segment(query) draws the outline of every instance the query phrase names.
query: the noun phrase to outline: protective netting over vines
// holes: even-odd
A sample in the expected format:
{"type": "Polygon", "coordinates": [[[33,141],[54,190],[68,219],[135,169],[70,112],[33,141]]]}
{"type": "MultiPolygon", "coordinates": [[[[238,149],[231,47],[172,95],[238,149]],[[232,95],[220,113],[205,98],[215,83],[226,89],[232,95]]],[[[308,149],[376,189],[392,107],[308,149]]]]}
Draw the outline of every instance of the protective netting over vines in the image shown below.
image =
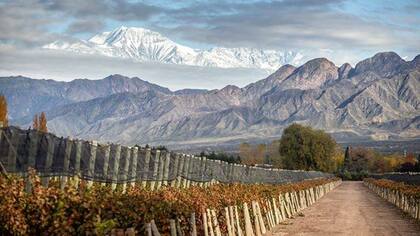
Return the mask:
{"type": "Polygon", "coordinates": [[[374,174],[369,174],[369,177],[376,179],[386,179],[398,182],[404,182],[408,184],[420,186],[420,173],[418,172],[392,172],[388,173],[374,174]]]}
{"type": "Polygon", "coordinates": [[[303,171],[271,169],[235,164],[172,152],[140,147],[129,147],[116,144],[103,144],[90,141],[61,138],[49,133],[44,133],[33,130],[24,130],[14,127],[0,128],[0,161],[8,172],[25,174],[29,167],[34,167],[41,176],[79,176],[83,179],[111,183],[126,183],[138,181],[170,181],[181,178],[197,182],[207,182],[214,180],[221,182],[266,183],[280,183],[293,182],[322,177],[330,177],[332,174],[314,171],[303,171]]]}

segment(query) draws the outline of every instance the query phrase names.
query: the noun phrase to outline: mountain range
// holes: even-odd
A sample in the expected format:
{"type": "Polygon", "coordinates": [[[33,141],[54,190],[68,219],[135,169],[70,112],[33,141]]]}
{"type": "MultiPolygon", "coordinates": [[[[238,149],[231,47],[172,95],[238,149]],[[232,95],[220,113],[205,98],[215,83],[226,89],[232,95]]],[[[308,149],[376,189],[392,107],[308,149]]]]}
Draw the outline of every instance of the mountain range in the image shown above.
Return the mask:
{"type": "Polygon", "coordinates": [[[43,46],[44,49],[62,50],[77,53],[107,56],[112,57],[127,58],[142,62],[154,62],[197,66],[227,68],[256,68],[273,71],[285,64],[291,64],[296,65],[302,62],[303,55],[299,52],[289,51],[264,50],[252,48],[228,48],[218,47],[205,50],[199,49],[195,49],[176,43],[157,32],[142,28],[121,26],[110,32],[104,32],[94,36],[88,40],[64,41],[56,41],[43,46]]]}
{"type": "Polygon", "coordinates": [[[396,140],[420,138],[420,54],[411,61],[406,61],[394,52],[384,52],[359,62],[353,67],[347,63],[339,67],[325,58],[317,58],[309,61],[300,66],[284,65],[266,78],[241,88],[231,85],[215,90],[205,90],[187,89],[175,91],[142,80],[136,77],[130,78],[119,75],[112,75],[100,80],[77,79],[70,82],[63,82],[33,79],[20,76],[0,78],[0,93],[4,94],[9,102],[11,123],[29,127],[34,113],[46,110],[49,130],[59,135],[69,136],[128,144],[162,144],[174,147],[187,147],[253,140],[265,140],[280,137],[283,129],[291,123],[301,123],[325,130],[333,135],[338,140],[396,140]]]}

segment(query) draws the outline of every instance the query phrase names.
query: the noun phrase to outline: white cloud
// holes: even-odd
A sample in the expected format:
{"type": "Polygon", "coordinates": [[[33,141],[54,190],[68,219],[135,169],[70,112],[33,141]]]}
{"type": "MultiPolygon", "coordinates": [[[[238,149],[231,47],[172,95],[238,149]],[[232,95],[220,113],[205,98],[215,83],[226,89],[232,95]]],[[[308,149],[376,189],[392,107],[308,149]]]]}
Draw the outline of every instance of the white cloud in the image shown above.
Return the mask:
{"type": "Polygon", "coordinates": [[[228,84],[233,84],[239,86],[243,86],[247,84],[266,77],[268,75],[266,71],[255,69],[225,69],[165,64],[151,63],[141,63],[128,60],[97,56],[73,54],[66,52],[62,52],[46,50],[22,50],[16,51],[9,47],[0,47],[0,76],[21,75],[41,79],[50,79],[67,81],[79,78],[97,79],[101,79],[111,74],[120,74],[131,77],[135,76],[148,81],[174,90],[186,88],[203,88],[210,89],[221,88],[228,84]]]}

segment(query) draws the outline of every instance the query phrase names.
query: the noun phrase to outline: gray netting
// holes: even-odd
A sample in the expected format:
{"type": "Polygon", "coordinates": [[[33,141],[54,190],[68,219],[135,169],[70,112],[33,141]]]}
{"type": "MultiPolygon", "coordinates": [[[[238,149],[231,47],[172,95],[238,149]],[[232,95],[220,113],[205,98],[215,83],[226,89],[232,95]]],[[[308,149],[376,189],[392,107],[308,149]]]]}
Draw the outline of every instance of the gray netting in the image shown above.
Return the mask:
{"type": "Polygon", "coordinates": [[[332,176],[331,174],[314,171],[304,171],[269,169],[235,164],[177,153],[157,150],[141,147],[130,147],[113,144],[98,144],[94,142],[58,137],[49,133],[44,133],[33,130],[22,130],[15,127],[0,128],[0,160],[8,172],[25,174],[29,167],[34,167],[41,176],[70,176],[79,175],[84,179],[110,183],[127,183],[137,181],[171,181],[180,177],[196,182],[207,182],[213,180],[225,183],[237,182],[246,183],[277,183],[296,182],[301,180],[332,176]]]}
{"type": "Polygon", "coordinates": [[[400,182],[404,182],[408,184],[420,186],[420,173],[418,172],[389,172],[391,173],[375,174],[370,174],[369,177],[377,179],[388,179],[394,181],[400,182]]]}

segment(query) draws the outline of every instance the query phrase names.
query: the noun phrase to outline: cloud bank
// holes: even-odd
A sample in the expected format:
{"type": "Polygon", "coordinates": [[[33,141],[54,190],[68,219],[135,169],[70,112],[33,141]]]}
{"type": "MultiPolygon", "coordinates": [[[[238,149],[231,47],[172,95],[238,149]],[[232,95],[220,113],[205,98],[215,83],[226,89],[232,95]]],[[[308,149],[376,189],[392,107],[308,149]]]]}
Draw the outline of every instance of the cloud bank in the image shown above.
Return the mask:
{"type": "Polygon", "coordinates": [[[48,50],[21,50],[17,53],[13,48],[3,48],[0,48],[0,76],[20,75],[40,79],[50,79],[68,81],[79,78],[100,79],[112,74],[121,74],[126,76],[135,77],[170,88],[171,90],[175,90],[187,88],[195,88],[218,89],[223,87],[228,84],[243,86],[267,76],[267,71],[256,69],[228,69],[177,65],[152,63],[142,63],[134,62],[130,60],[118,59],[108,57],[74,54],[48,50]]]}

